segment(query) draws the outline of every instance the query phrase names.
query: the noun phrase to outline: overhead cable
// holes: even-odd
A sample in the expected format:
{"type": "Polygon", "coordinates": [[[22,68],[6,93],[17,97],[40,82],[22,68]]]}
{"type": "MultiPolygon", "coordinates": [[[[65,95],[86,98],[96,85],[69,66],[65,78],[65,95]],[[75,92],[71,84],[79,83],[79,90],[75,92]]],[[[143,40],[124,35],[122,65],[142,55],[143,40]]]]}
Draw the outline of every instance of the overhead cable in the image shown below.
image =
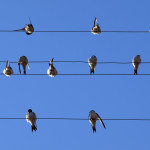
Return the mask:
{"type": "MultiPolygon", "coordinates": [[[[110,120],[115,121],[150,121],[150,118],[144,118],[146,119],[142,118],[123,118],[125,119],[121,118],[116,119],[118,118],[105,118],[101,120],[108,120],[112,121],[110,120]]],[[[80,120],[78,121],[83,120],[90,120],[87,118],[59,118],[45,117],[46,118],[42,117],[40,118],[36,118],[40,120],[40,119],[43,120],[80,120]]],[[[23,119],[27,119],[25,118],[21,118],[15,117],[17,118],[12,118],[8,117],[10,118],[0,118],[0,120],[12,120],[23,119]]]]}
{"type": "MultiPolygon", "coordinates": [[[[65,76],[136,76],[133,74],[58,74],[56,75],[65,76]]],[[[46,75],[47,77],[47,74],[25,74],[27,75],[21,74],[13,74],[14,77],[14,75],[17,76],[45,76],[46,75]]],[[[137,75],[142,76],[149,76],[150,74],[137,74],[136,77],[137,75]]],[[[0,73],[0,75],[5,75],[2,73],[0,73]]]]}
{"type": "MultiPolygon", "coordinates": [[[[71,30],[69,31],[65,30],[67,31],[63,30],[65,31],[61,30],[57,30],[59,31],[53,30],[48,30],[46,31],[42,30],[44,31],[40,30],[42,31],[38,30],[33,32],[42,33],[43,32],[44,33],[48,32],[46,33],[50,32],[48,33],[59,33],[57,32],[62,33],[66,32],[67,34],[67,32],[70,33],[68,32],[73,33],[87,33],[92,31],[83,31],[79,30],[81,31],[71,30]]],[[[131,31],[122,31],[124,30],[116,31],[118,30],[114,31],[104,30],[106,31],[100,31],[103,33],[150,33],[150,30],[146,31],[146,30],[133,31],[129,30],[131,31]]],[[[20,31],[14,30],[0,30],[0,32],[19,32],[17,33],[21,32],[25,32],[21,30],[20,31]]]]}
{"type": "MultiPolygon", "coordinates": [[[[120,61],[116,62],[118,61],[114,62],[109,61],[111,62],[107,61],[109,62],[96,62],[99,64],[131,64],[134,62],[118,62],[120,61]]],[[[58,61],[54,61],[52,62],[61,63],[90,63],[87,61],[69,61],[71,60],[67,61],[62,61],[64,60],[60,61],[62,60],[58,61]]],[[[27,63],[49,63],[49,61],[30,61],[27,63]]],[[[141,62],[141,64],[149,64],[150,62],[149,61],[147,62],[141,62]]],[[[19,63],[16,61],[9,61],[9,63],[19,63]]],[[[8,61],[0,61],[0,63],[5,63],[8,61]]]]}

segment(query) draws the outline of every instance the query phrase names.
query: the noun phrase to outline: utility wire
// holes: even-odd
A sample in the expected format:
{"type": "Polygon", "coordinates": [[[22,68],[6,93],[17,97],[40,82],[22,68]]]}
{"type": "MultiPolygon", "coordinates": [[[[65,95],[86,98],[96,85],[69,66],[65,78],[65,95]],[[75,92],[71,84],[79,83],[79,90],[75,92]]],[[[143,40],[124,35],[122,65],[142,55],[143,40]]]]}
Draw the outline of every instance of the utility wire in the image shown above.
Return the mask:
{"type": "MultiPolygon", "coordinates": [[[[149,76],[150,74],[136,74],[138,75],[130,74],[58,74],[56,75],[65,76],[106,76],[104,75],[111,76],[138,76],[136,75],[141,76],[149,76]]],[[[49,74],[25,74],[27,75],[21,74],[14,74],[12,75],[21,76],[45,76],[46,75],[47,76],[49,74]]],[[[0,73],[0,75],[5,75],[2,73],[0,73]]]]}
{"type": "MultiPolygon", "coordinates": [[[[97,64],[131,64],[134,62],[97,62],[97,64]]],[[[52,62],[61,63],[88,63],[88,61],[54,61],[52,62]]],[[[29,61],[29,63],[48,63],[51,61],[29,61]]],[[[149,64],[150,62],[141,62],[141,64],[149,64]]],[[[13,61],[9,61],[11,63],[17,63],[19,62],[13,61]]],[[[6,63],[7,61],[0,61],[0,63],[6,63]]]]}
{"type": "MultiPolygon", "coordinates": [[[[150,33],[150,29],[149,31],[100,31],[103,33],[150,33]]],[[[35,32],[41,33],[42,32],[46,32],[55,33],[53,32],[57,33],[57,32],[61,33],[65,32],[69,32],[76,33],[74,32],[79,33],[77,32],[83,33],[87,33],[92,31],[72,31],[74,30],[70,31],[59,31],[61,30],[57,31],[50,30],[48,31],[49,30],[45,31],[37,31],[39,30],[33,32],[35,32]]],[[[19,30],[21,31],[11,30],[0,30],[0,32],[25,32],[23,31],[19,30]]]]}
{"type": "MultiPolygon", "coordinates": [[[[109,119],[111,118],[105,118],[101,120],[108,120],[112,121],[110,120],[115,121],[150,121],[150,118],[144,118],[146,119],[141,118],[133,119],[134,118],[129,119],[129,118],[122,119],[118,118],[119,119],[113,118],[109,119]]],[[[87,118],[45,118],[41,117],[43,118],[36,118],[40,120],[40,119],[43,120],[80,120],[78,121],[83,120],[90,120],[87,118]]],[[[0,118],[0,120],[12,120],[23,119],[27,119],[25,118],[0,118]]]]}
{"type": "MultiPolygon", "coordinates": [[[[150,31],[102,31],[100,32],[109,33],[149,33],[150,31]]],[[[33,31],[36,32],[92,32],[90,31],[33,31]]]]}

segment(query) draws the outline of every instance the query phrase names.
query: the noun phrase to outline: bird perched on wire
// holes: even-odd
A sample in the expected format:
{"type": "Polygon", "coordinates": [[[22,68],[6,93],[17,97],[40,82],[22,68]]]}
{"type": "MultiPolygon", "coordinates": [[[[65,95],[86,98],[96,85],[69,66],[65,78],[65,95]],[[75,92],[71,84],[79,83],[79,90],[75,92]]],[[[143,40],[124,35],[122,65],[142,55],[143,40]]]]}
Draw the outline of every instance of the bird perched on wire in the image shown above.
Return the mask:
{"type": "Polygon", "coordinates": [[[4,74],[9,77],[13,74],[13,70],[10,66],[10,65],[9,61],[6,62],[6,67],[3,71],[4,74]],[[7,66],[8,64],[9,66],[7,66]]]}
{"type": "Polygon", "coordinates": [[[132,63],[134,67],[134,75],[137,75],[137,71],[139,66],[141,62],[141,60],[140,55],[136,55],[138,56],[133,57],[132,63]]]}
{"type": "Polygon", "coordinates": [[[55,77],[58,73],[56,69],[53,65],[53,59],[55,58],[52,58],[52,62],[49,58],[50,62],[49,65],[49,69],[47,70],[47,74],[52,77],[55,77]]]}
{"type": "Polygon", "coordinates": [[[36,132],[37,129],[36,122],[37,118],[35,113],[33,111],[32,113],[32,109],[28,109],[28,114],[27,112],[26,117],[27,123],[28,121],[31,125],[32,131],[32,133],[34,129],[36,132]]]}
{"type": "Polygon", "coordinates": [[[101,30],[98,22],[96,17],[95,16],[94,24],[91,32],[94,34],[100,34],[101,32],[101,30]],[[97,26],[96,24],[97,22],[97,26]]]}
{"type": "Polygon", "coordinates": [[[93,133],[96,132],[96,121],[99,120],[102,124],[105,129],[106,129],[105,125],[99,115],[93,110],[92,109],[89,113],[89,120],[91,124],[93,131],[93,133]]]}
{"type": "Polygon", "coordinates": [[[34,31],[34,28],[32,24],[31,23],[31,21],[29,17],[30,23],[30,24],[26,24],[26,26],[24,28],[17,30],[14,31],[25,31],[27,35],[31,35],[34,31]]]}
{"type": "Polygon", "coordinates": [[[26,73],[26,67],[28,64],[28,69],[31,69],[29,67],[28,60],[26,56],[21,56],[19,59],[18,63],[19,67],[19,71],[21,75],[21,72],[20,65],[22,65],[24,72],[25,75],[26,73]]]}
{"type": "Polygon", "coordinates": [[[94,56],[91,56],[88,60],[88,61],[90,68],[90,74],[94,73],[92,74],[94,74],[96,65],[97,65],[97,60],[96,56],[92,55],[94,56]]]}

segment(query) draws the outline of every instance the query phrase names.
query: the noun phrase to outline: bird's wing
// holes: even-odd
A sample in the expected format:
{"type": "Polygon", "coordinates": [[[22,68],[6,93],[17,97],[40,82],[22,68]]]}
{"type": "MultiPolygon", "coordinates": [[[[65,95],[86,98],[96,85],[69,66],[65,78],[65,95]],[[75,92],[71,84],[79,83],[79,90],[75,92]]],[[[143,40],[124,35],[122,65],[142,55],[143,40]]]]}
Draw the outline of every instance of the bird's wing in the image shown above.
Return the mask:
{"type": "Polygon", "coordinates": [[[30,67],[28,63],[28,68],[30,71],[30,67]]]}
{"type": "Polygon", "coordinates": [[[89,122],[91,119],[91,112],[89,112],[89,122]]]}
{"type": "Polygon", "coordinates": [[[32,118],[36,120],[35,121],[37,120],[36,114],[33,112],[32,113],[32,118]]]}
{"type": "Polygon", "coordinates": [[[135,56],[134,58],[133,56],[132,63],[134,63],[136,59],[135,56]]]}
{"type": "Polygon", "coordinates": [[[98,117],[98,118],[102,124],[105,129],[106,129],[104,122],[102,120],[98,114],[96,113],[98,117]]]}
{"type": "Polygon", "coordinates": [[[28,123],[29,121],[29,114],[26,114],[26,119],[28,123]]]}

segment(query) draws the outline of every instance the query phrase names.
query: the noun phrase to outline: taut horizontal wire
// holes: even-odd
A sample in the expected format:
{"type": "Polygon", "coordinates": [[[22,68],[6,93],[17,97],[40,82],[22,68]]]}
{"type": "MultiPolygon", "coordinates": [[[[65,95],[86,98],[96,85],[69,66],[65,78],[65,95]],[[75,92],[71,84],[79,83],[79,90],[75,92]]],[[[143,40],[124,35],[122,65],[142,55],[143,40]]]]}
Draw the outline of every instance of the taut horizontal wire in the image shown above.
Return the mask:
{"type": "MultiPolygon", "coordinates": [[[[130,74],[58,74],[56,75],[65,76],[105,76],[103,75],[110,76],[149,76],[150,74],[136,74],[138,75],[130,74]]],[[[21,74],[14,74],[12,75],[21,76],[37,76],[35,75],[40,76],[45,76],[46,75],[47,77],[48,74],[25,74],[27,75],[21,74]]],[[[5,75],[2,73],[0,73],[0,75],[5,75]]]]}
{"type": "MultiPolygon", "coordinates": [[[[103,33],[150,33],[150,29],[149,31],[100,31],[103,33]]],[[[72,31],[74,30],[70,31],[55,31],[51,30],[47,31],[49,30],[45,31],[37,31],[39,30],[33,32],[38,32],[39,33],[44,32],[42,33],[46,32],[49,33],[47,32],[55,33],[53,32],[57,33],[57,32],[61,33],[66,32],[70,32],[74,33],[77,32],[75,33],[81,32],[79,33],[83,32],[81,33],[87,33],[92,31],[72,31]]],[[[21,31],[11,30],[0,30],[0,32],[25,32],[23,31],[19,30],[21,31]]]]}
{"type": "MultiPolygon", "coordinates": [[[[132,62],[97,62],[97,64],[132,64],[132,62]]],[[[61,63],[88,63],[88,61],[54,61],[52,62],[61,63]]],[[[48,63],[51,61],[29,61],[29,63],[48,63]]],[[[149,64],[150,62],[141,62],[141,64],[149,64]]],[[[19,63],[16,61],[9,61],[11,63],[19,63]]],[[[6,63],[7,61],[0,61],[0,63],[6,63]]]]}
{"type": "MultiPolygon", "coordinates": [[[[108,120],[112,121],[110,120],[115,121],[150,121],[150,119],[148,118],[144,119],[140,118],[134,119],[133,118],[129,119],[127,118],[123,119],[117,118],[119,119],[114,118],[110,119],[111,118],[105,118],[101,120],[108,120]]],[[[90,120],[87,118],[45,118],[41,117],[43,118],[38,118],[36,119],[49,120],[80,120],[78,121],[83,120],[90,120]]],[[[13,120],[22,119],[27,119],[25,118],[0,118],[0,120],[12,120],[15,119],[13,120]]]]}
{"type": "MultiPolygon", "coordinates": [[[[100,31],[103,33],[150,33],[150,31],[100,31]]],[[[92,32],[90,31],[34,31],[37,32],[84,32],[82,33],[86,32],[84,33],[88,32],[92,32]]]]}

